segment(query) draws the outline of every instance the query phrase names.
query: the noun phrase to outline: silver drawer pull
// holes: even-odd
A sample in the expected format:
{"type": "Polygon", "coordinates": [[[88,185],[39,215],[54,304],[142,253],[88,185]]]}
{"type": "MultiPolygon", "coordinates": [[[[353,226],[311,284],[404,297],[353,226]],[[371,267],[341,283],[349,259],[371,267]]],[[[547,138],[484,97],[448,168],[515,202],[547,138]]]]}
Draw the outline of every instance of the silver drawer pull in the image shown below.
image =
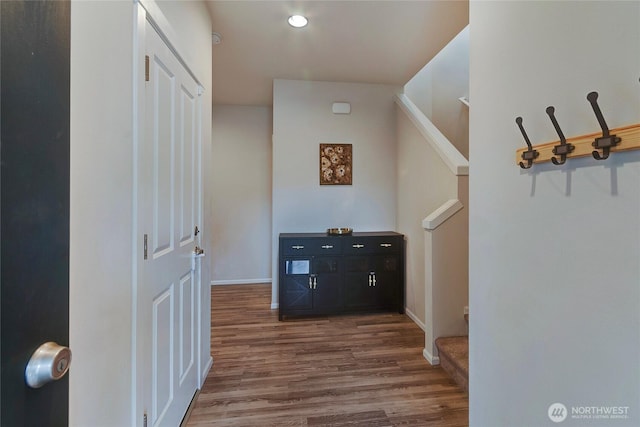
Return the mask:
{"type": "Polygon", "coordinates": [[[358,249],[362,248],[366,245],[358,244],[353,244],[352,247],[358,249]]]}
{"type": "Polygon", "coordinates": [[[380,246],[386,248],[392,247],[392,244],[388,243],[381,243],[380,246]]]}
{"type": "Polygon", "coordinates": [[[304,246],[302,245],[295,245],[290,247],[293,247],[291,248],[297,250],[304,249],[304,246]]]}
{"type": "Polygon", "coordinates": [[[321,247],[324,249],[331,249],[335,246],[331,245],[322,245],[321,247]]]}

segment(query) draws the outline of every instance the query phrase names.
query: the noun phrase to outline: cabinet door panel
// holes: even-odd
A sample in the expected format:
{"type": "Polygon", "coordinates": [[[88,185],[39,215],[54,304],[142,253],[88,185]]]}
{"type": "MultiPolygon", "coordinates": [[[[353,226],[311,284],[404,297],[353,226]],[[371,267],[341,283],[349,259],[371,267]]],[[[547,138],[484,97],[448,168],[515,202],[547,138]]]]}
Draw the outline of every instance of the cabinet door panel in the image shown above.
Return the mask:
{"type": "Polygon", "coordinates": [[[283,298],[282,305],[290,310],[310,310],[312,307],[312,291],[309,285],[309,275],[288,275],[284,277],[284,283],[281,284],[285,287],[282,294],[283,298]]]}
{"type": "Polygon", "coordinates": [[[397,255],[389,255],[385,256],[375,256],[373,260],[373,271],[375,271],[376,283],[376,306],[380,308],[394,308],[398,306],[399,300],[401,281],[400,260],[397,255]]]}
{"type": "Polygon", "coordinates": [[[329,310],[333,311],[341,306],[341,278],[340,274],[341,268],[341,262],[340,258],[324,257],[316,257],[313,261],[313,271],[315,275],[315,280],[316,286],[314,286],[313,304],[314,310],[329,310]]]}
{"type": "Polygon", "coordinates": [[[363,256],[361,257],[351,256],[345,258],[345,278],[344,291],[345,307],[353,309],[365,309],[375,305],[376,297],[375,289],[370,280],[371,267],[370,257],[363,256]]]}

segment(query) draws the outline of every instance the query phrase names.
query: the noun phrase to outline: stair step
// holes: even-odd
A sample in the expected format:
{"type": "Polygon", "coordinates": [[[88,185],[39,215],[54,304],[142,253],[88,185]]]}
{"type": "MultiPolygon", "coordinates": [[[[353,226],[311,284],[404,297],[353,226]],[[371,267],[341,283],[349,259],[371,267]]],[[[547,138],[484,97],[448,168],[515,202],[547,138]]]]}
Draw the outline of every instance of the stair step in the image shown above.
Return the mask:
{"type": "Polygon", "coordinates": [[[438,350],[441,367],[451,376],[454,381],[468,392],[469,351],[468,340],[468,336],[458,336],[454,337],[443,337],[436,339],[435,343],[438,350]]]}

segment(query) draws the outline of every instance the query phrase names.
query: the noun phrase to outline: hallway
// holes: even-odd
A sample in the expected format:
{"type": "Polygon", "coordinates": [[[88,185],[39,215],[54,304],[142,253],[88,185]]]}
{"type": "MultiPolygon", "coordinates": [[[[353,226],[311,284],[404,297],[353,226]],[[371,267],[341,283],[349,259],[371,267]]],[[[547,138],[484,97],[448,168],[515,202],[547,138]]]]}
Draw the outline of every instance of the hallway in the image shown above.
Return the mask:
{"type": "Polygon", "coordinates": [[[270,310],[270,284],[261,285],[212,286],[212,324],[211,339],[214,364],[189,418],[187,426],[328,426],[357,425],[370,427],[407,425],[444,427],[468,425],[468,396],[438,367],[431,367],[422,355],[425,334],[407,316],[396,314],[382,314],[309,318],[277,322],[277,311],[270,310]]]}

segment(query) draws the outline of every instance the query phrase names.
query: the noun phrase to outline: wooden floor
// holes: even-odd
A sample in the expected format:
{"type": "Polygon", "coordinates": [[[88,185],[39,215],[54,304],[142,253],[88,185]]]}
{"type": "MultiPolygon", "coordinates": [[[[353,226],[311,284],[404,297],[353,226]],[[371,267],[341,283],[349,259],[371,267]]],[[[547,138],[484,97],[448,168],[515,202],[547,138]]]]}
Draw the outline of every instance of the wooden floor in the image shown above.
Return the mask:
{"type": "Polygon", "coordinates": [[[384,314],[312,318],[278,321],[277,310],[270,310],[271,285],[212,286],[212,322],[211,341],[214,364],[187,422],[187,426],[367,426],[468,426],[468,396],[440,367],[432,367],[423,357],[424,333],[408,317],[394,313],[384,314]]]}

